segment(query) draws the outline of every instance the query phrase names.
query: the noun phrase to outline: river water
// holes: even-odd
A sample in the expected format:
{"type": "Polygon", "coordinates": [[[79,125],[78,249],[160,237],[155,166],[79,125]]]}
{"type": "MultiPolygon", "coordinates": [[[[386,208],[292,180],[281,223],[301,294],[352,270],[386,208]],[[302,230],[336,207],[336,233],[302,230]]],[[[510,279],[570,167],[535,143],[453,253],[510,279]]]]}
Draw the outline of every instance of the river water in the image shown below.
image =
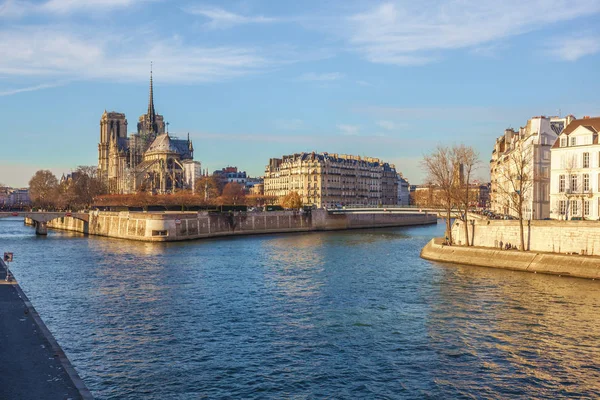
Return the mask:
{"type": "Polygon", "coordinates": [[[443,225],[407,228],[261,236],[164,244],[134,242],[52,231],[47,237],[35,237],[34,230],[18,220],[0,218],[0,250],[16,253],[11,270],[93,394],[100,399],[294,398],[402,398],[413,399],[486,398],[600,398],[600,282],[473,267],[433,263],[419,258],[419,251],[432,236],[443,236],[443,225]]]}

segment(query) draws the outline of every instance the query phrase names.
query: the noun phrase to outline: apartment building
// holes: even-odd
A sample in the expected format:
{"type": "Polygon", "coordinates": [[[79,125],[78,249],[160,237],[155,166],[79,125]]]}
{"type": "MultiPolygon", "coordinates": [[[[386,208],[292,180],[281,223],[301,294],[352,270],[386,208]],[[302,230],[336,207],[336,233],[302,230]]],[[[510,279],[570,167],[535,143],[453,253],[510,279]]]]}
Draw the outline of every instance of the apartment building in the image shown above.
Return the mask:
{"type": "Polygon", "coordinates": [[[600,146],[598,136],[600,129],[600,117],[583,117],[583,119],[572,121],[558,137],[551,150],[551,170],[550,197],[551,209],[550,218],[555,219],[567,220],[574,219],[587,219],[598,220],[600,216],[600,146]]]}
{"type": "Polygon", "coordinates": [[[397,204],[398,194],[398,182],[395,166],[375,158],[312,152],[313,153],[299,153],[271,159],[265,169],[264,186],[265,195],[281,197],[293,191],[299,192],[304,204],[319,207],[354,206],[373,206],[397,204]]]}
{"type": "Polygon", "coordinates": [[[530,182],[526,186],[524,213],[524,219],[544,219],[550,217],[550,180],[551,154],[550,149],[563,129],[576,118],[570,115],[565,117],[553,117],[537,116],[528,120],[526,125],[518,130],[508,129],[496,141],[490,162],[491,189],[490,194],[490,208],[497,213],[517,216],[517,212],[511,206],[511,197],[516,193],[515,176],[519,168],[517,165],[519,161],[526,161],[524,172],[530,182]]]}

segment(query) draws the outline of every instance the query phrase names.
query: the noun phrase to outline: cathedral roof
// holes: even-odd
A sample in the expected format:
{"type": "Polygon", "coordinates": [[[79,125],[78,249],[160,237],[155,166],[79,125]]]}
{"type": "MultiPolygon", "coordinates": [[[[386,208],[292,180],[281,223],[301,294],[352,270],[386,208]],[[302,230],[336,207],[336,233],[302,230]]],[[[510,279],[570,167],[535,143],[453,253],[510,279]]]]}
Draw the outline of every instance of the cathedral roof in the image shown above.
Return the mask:
{"type": "Polygon", "coordinates": [[[182,159],[193,159],[190,147],[190,142],[187,140],[174,139],[170,137],[168,133],[157,136],[156,138],[149,147],[146,153],[175,153],[179,155],[182,159]]]}
{"type": "Polygon", "coordinates": [[[168,134],[163,134],[156,137],[156,138],[148,148],[147,153],[163,152],[180,153],[178,148],[168,134]]]}

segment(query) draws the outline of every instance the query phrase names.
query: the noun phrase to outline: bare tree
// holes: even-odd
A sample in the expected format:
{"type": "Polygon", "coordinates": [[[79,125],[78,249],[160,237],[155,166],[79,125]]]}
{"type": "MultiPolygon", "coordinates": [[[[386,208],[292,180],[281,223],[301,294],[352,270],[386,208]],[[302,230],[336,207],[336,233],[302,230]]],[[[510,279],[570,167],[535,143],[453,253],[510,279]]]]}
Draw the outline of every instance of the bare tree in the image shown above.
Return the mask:
{"type": "Polygon", "coordinates": [[[38,170],[33,176],[29,182],[30,198],[33,205],[46,208],[55,206],[55,204],[58,194],[58,181],[55,175],[50,170],[38,170]]]}
{"type": "Polygon", "coordinates": [[[451,148],[439,145],[432,154],[424,156],[422,164],[427,174],[427,178],[430,183],[436,187],[440,194],[436,199],[439,200],[439,206],[446,216],[446,231],[445,233],[448,243],[453,243],[451,222],[452,212],[455,205],[455,197],[454,192],[460,176],[459,165],[456,152],[456,148],[451,148]]]}
{"type": "Polygon", "coordinates": [[[520,233],[520,249],[525,251],[524,228],[524,209],[530,198],[534,183],[532,167],[533,165],[533,146],[529,143],[518,140],[513,148],[504,156],[505,158],[498,168],[499,176],[501,179],[497,187],[498,193],[508,210],[515,212],[519,221],[520,233]]]}
{"type": "Polygon", "coordinates": [[[455,157],[459,175],[459,181],[455,183],[455,189],[453,193],[455,197],[455,204],[459,211],[459,219],[463,221],[466,245],[469,246],[468,217],[468,212],[474,196],[471,196],[471,177],[478,166],[480,161],[478,152],[471,147],[462,144],[452,148],[455,157]]]}

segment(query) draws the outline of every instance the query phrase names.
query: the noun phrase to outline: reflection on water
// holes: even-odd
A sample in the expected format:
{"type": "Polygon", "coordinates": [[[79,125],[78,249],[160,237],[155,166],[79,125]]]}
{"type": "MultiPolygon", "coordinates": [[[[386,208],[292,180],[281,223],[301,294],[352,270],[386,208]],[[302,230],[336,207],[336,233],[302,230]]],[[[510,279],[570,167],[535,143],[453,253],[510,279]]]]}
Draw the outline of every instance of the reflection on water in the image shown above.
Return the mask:
{"type": "Polygon", "coordinates": [[[167,244],[132,242],[52,231],[47,238],[35,237],[33,229],[16,220],[0,220],[0,251],[15,251],[14,271],[19,281],[91,390],[100,399],[142,398],[155,399],[216,397],[249,398],[327,397],[344,398],[600,398],[600,328],[598,324],[600,297],[598,282],[473,267],[438,264],[419,259],[419,250],[431,237],[442,235],[443,226],[264,236],[167,244]]]}

